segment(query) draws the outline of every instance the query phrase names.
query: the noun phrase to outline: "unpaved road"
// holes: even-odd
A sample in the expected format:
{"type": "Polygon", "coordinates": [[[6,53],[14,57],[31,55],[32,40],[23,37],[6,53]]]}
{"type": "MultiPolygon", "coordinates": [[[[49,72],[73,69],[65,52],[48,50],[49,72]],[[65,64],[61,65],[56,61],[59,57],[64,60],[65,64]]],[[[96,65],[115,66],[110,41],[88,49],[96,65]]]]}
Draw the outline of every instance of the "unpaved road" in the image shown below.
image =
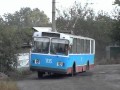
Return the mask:
{"type": "Polygon", "coordinates": [[[80,73],[73,77],[72,77],[69,75],[61,75],[63,76],[59,75],[45,76],[44,78],[40,79],[37,78],[37,74],[35,73],[31,75],[27,78],[23,80],[17,82],[18,86],[20,89],[21,90],[120,90],[120,64],[118,65],[99,65],[95,66],[95,68],[94,69],[84,73],[80,73]]]}

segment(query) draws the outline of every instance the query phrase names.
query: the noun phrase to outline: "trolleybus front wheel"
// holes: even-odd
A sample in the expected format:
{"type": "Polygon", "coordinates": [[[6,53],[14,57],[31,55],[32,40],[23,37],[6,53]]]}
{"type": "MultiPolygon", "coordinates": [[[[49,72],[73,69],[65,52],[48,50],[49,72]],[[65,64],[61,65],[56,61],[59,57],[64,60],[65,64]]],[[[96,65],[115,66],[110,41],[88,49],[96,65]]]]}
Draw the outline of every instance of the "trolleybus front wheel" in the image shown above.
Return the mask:
{"type": "Polygon", "coordinates": [[[45,72],[42,72],[38,71],[38,78],[42,78],[44,73],[45,72]]]}

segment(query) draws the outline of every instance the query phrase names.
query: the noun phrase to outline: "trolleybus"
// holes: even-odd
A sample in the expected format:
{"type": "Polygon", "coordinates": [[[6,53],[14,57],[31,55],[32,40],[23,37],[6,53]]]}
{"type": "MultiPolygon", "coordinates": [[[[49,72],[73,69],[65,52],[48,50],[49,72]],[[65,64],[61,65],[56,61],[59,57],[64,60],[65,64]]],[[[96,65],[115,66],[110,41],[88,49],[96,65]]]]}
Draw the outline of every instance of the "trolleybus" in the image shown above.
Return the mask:
{"type": "Polygon", "coordinates": [[[42,77],[47,71],[47,73],[64,74],[69,74],[73,75],[76,73],[86,71],[94,67],[94,63],[95,47],[95,40],[91,38],[81,36],[71,35],[73,34],[68,34],[56,32],[48,32],[40,31],[38,32],[34,32],[33,37],[33,46],[30,55],[30,70],[35,71],[37,71],[38,75],[38,77],[42,77]]]}

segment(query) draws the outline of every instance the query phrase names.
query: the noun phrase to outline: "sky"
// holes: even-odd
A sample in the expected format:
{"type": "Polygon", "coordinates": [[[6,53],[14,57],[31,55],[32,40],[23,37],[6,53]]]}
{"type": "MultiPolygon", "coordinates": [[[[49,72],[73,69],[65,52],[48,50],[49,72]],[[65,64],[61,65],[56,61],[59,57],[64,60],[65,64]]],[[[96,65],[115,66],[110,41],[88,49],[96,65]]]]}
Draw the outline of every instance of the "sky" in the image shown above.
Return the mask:
{"type": "MultiPolygon", "coordinates": [[[[44,14],[48,14],[47,15],[51,20],[52,14],[52,0],[0,0],[0,14],[1,16],[5,14],[3,13],[14,13],[15,11],[19,11],[20,9],[21,8],[26,7],[30,7],[31,9],[36,8],[38,8],[46,13],[44,14]]],[[[96,11],[103,10],[108,12],[112,11],[113,7],[113,5],[112,5],[114,1],[115,0],[56,0],[56,5],[57,9],[61,10],[66,9],[67,9],[71,6],[72,6],[75,1],[80,2],[84,5],[86,2],[91,3],[90,7],[91,7],[96,11]]]]}

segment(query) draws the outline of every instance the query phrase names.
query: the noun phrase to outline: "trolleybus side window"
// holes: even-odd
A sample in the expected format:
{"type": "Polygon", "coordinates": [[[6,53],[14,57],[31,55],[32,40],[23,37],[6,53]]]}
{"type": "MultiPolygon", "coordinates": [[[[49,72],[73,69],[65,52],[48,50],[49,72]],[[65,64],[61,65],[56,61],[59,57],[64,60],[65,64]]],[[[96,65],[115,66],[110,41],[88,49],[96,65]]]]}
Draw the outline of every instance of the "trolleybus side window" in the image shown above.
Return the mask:
{"type": "Polygon", "coordinates": [[[73,40],[72,50],[73,51],[71,52],[75,54],[77,51],[77,39],[75,37],[73,40]]]}
{"type": "Polygon", "coordinates": [[[89,54],[90,52],[90,40],[84,39],[84,52],[82,53],[84,53],[87,54],[85,53],[89,54]]]}
{"type": "Polygon", "coordinates": [[[95,53],[94,52],[94,40],[91,40],[91,54],[95,53]]]}
{"type": "Polygon", "coordinates": [[[84,39],[80,39],[80,52],[81,54],[84,53],[84,39]]]}
{"type": "Polygon", "coordinates": [[[81,46],[80,39],[77,39],[77,53],[80,53],[81,50],[80,47],[81,46]]]}
{"type": "Polygon", "coordinates": [[[90,52],[90,40],[86,40],[86,52],[84,52],[89,54],[90,52]]]}

